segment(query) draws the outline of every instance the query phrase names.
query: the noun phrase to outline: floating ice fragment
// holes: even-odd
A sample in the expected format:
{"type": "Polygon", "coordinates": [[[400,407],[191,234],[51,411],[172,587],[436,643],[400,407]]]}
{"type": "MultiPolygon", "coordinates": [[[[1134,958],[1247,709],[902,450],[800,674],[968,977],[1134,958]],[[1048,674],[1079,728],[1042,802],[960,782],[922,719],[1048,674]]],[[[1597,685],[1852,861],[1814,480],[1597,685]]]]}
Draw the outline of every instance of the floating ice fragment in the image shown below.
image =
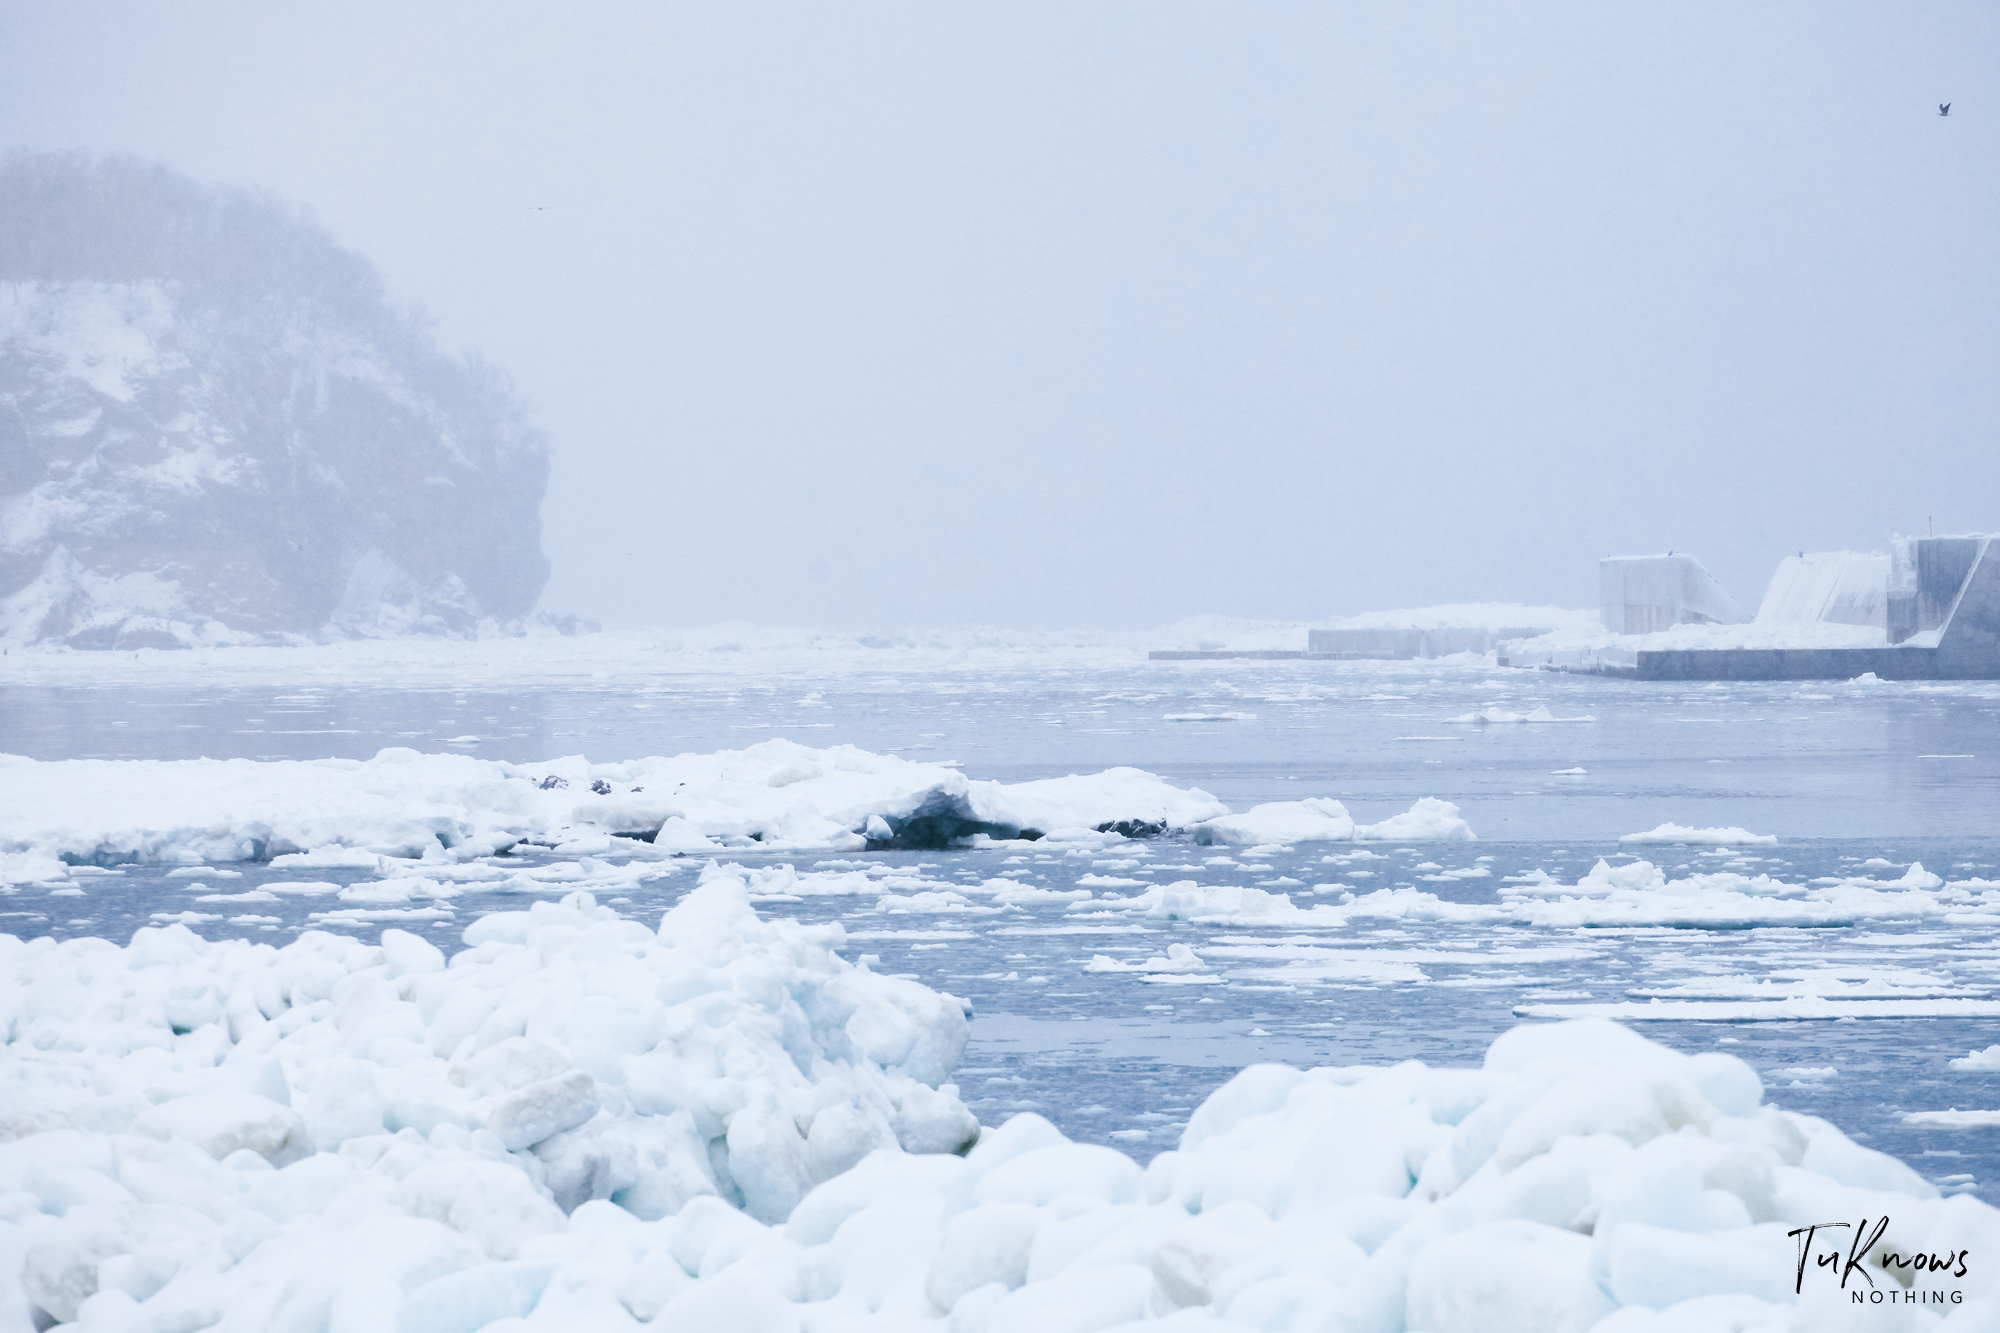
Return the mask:
{"type": "Polygon", "coordinates": [[[1656,997],[1646,1002],[1563,1005],[1538,1004],[1517,1006],[1513,1012],[1520,1017],[1621,1019],[1628,1021],[1758,1021],[1775,1022],[1938,1017],[1977,1018],[2000,1017],[2000,1000],[1952,998],[1894,999],[1834,999],[1821,996],[1797,996],[1766,1001],[1667,1001],[1656,997]]]}
{"type": "Polygon", "coordinates": [[[1908,1113],[1902,1117],[1902,1123],[1914,1126],[1963,1129],[2000,1127],[2000,1110],[1969,1110],[1961,1111],[1954,1108],[1942,1111],[1908,1113]]]}
{"type": "Polygon", "coordinates": [[[1120,961],[1104,955],[1095,955],[1083,970],[1087,972],[1128,972],[1183,973],[1206,971],[1206,964],[1185,944],[1175,943],[1169,945],[1165,956],[1157,956],[1141,961],[1120,961]]]}
{"type": "Polygon", "coordinates": [[[1622,835],[1618,841],[1633,844],[1666,844],[1724,846],[1775,845],[1780,841],[1775,835],[1758,835],[1736,827],[1699,829],[1682,826],[1670,822],[1662,824],[1647,832],[1622,835]]]}
{"type": "Polygon", "coordinates": [[[1494,723],[1589,723],[1598,720],[1592,715],[1582,715],[1567,717],[1554,716],[1545,704],[1527,713],[1513,713],[1495,708],[1490,708],[1449,719],[1451,722],[1479,725],[1494,723]]]}
{"type": "Polygon", "coordinates": [[[2000,1072],[2000,1045],[1994,1045],[1981,1050],[1973,1050],[1965,1057],[1952,1059],[1947,1063],[1950,1068],[1969,1071],[2000,1072]]]}
{"type": "Polygon", "coordinates": [[[1920,862],[1912,862],[1901,879],[1894,882],[1899,886],[1921,890],[1930,890],[1940,888],[1944,882],[1942,878],[1926,870],[1920,862]]]}
{"type": "Polygon", "coordinates": [[[1357,825],[1354,836],[1357,841],[1461,840],[1474,840],[1476,836],[1466,821],[1459,816],[1459,808],[1453,803],[1430,796],[1418,800],[1408,811],[1372,825],[1357,825]]]}
{"type": "Polygon", "coordinates": [[[317,868],[375,868],[385,859],[381,854],[360,848],[332,843],[314,847],[307,851],[279,855],[271,858],[272,868],[287,869],[310,867],[317,868]]]}
{"type": "Polygon", "coordinates": [[[1310,798],[1298,801],[1263,803],[1241,814],[1228,815],[1202,823],[1194,829],[1195,842],[1205,845],[1217,844],[1242,847],[1309,841],[1352,841],[1356,825],[1341,802],[1327,798],[1310,798]]]}

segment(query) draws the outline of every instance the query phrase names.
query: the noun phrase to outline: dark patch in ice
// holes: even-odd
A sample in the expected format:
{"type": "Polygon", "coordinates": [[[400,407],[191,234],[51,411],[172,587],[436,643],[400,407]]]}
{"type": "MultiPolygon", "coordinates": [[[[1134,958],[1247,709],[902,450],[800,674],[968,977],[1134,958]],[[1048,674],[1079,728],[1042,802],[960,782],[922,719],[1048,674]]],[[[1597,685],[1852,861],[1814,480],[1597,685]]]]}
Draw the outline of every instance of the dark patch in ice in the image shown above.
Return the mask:
{"type": "Polygon", "coordinates": [[[892,833],[889,838],[869,838],[866,849],[870,851],[901,850],[939,851],[948,849],[980,834],[996,840],[1040,840],[1044,831],[972,819],[957,800],[942,793],[933,793],[909,815],[881,817],[892,833]]]}
{"type": "Polygon", "coordinates": [[[1164,821],[1152,821],[1133,819],[1123,819],[1099,824],[1094,827],[1094,831],[1102,833],[1116,833],[1127,838],[1140,839],[1156,837],[1166,832],[1167,826],[1164,821]]]}

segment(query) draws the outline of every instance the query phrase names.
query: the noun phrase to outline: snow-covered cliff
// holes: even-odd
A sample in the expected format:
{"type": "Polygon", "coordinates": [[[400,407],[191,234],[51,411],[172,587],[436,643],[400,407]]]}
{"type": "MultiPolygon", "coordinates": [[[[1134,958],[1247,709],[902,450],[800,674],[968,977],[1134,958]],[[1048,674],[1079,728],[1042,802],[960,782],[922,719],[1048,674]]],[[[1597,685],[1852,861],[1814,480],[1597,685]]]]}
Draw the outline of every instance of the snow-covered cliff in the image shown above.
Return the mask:
{"type": "Polygon", "coordinates": [[[69,155],[19,156],[0,164],[0,639],[115,647],[489,629],[529,613],[547,578],[538,514],[548,475],[547,448],[501,375],[483,364],[442,355],[419,318],[391,307],[374,270],[294,211],[268,198],[202,186],[149,163],[69,155]]]}

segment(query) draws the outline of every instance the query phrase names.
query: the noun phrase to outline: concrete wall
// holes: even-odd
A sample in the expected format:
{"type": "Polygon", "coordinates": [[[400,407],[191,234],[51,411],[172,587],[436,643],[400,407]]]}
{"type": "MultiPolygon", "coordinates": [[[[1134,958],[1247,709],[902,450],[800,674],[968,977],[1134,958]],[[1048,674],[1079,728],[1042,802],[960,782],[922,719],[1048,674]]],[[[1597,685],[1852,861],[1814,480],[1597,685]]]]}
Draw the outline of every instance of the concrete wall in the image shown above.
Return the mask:
{"type": "Polygon", "coordinates": [[[1694,556],[1678,553],[1654,556],[1611,557],[1600,561],[1600,616],[1605,629],[1616,634],[1649,634],[1687,623],[1747,623],[1751,618],[1694,556]]]}
{"type": "Polygon", "coordinates": [[[1439,657],[1464,652],[1482,653],[1493,650],[1502,640],[1534,638],[1549,632],[1549,627],[1456,627],[1425,629],[1405,628],[1354,628],[1309,630],[1307,652],[1311,655],[1335,655],[1362,659],[1403,660],[1439,657]]]}
{"type": "Polygon", "coordinates": [[[1937,652],[1940,659],[1955,673],[1981,678],[2000,675],[2000,537],[1978,538],[1978,549],[1941,628],[1937,652]]]}
{"type": "Polygon", "coordinates": [[[1936,646],[1915,642],[1881,648],[1642,650],[1627,654],[1608,649],[1554,657],[1546,665],[1552,669],[1653,680],[1725,680],[1729,681],[1847,679],[1870,673],[1886,680],[2000,679],[2000,537],[1934,539],[1954,544],[1937,548],[1927,562],[1918,543],[1909,564],[1915,584],[1930,587],[1924,600],[1910,599],[1923,615],[1939,618],[1936,646]],[[1948,584],[1956,588],[1947,603],[1940,590],[1948,584]]]}
{"type": "Polygon", "coordinates": [[[1980,535],[1896,539],[1892,544],[1891,569],[1888,582],[1887,629],[1891,643],[1900,643],[1918,634],[1942,629],[1988,538],[1980,535]]]}
{"type": "Polygon", "coordinates": [[[1768,586],[1755,618],[1758,624],[1839,623],[1887,628],[1887,600],[1892,561],[1888,554],[1830,553],[1803,553],[1783,559],[1768,586]]]}
{"type": "Polygon", "coordinates": [[[1905,646],[1879,648],[1807,649],[1722,649],[1637,652],[1635,667],[1629,671],[1603,670],[1599,674],[1626,674],[1646,680],[1753,681],[1804,680],[1846,680],[1870,673],[1887,680],[2000,679],[2000,660],[1947,660],[1937,649],[1905,646]]]}

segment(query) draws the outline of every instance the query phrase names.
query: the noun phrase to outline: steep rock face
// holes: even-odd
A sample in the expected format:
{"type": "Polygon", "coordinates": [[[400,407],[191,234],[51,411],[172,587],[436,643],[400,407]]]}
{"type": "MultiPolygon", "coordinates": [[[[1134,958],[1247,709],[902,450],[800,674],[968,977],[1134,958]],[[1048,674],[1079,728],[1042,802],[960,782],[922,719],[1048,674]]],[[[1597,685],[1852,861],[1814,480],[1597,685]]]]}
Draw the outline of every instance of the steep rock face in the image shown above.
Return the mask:
{"type": "Polygon", "coordinates": [[[488,630],[529,613],[547,578],[538,514],[548,475],[547,446],[497,371],[439,353],[421,322],[390,307],[372,267],[272,200],[202,187],[149,163],[47,155],[15,157],[0,167],[0,639],[112,647],[488,630]]]}

